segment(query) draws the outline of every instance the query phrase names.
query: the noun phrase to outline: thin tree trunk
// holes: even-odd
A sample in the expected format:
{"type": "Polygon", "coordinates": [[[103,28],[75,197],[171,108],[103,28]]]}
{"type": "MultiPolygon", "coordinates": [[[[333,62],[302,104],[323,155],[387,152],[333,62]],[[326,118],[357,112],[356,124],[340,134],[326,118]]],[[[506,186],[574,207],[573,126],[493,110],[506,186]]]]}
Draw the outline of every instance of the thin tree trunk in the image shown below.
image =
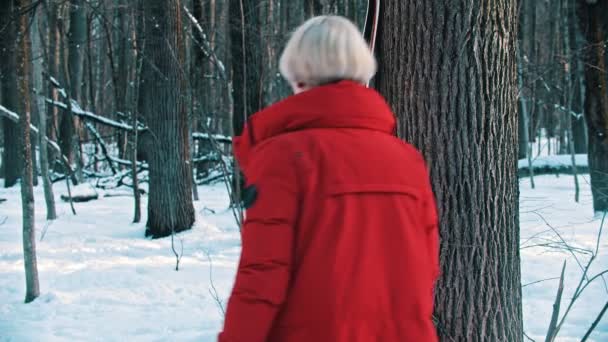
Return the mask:
{"type": "MultiPolygon", "coordinates": [[[[137,164],[138,140],[138,131],[136,128],[132,133],[132,163],[131,163],[133,182],[134,200],[134,214],[133,223],[139,223],[141,220],[141,194],[139,190],[139,182],[137,174],[137,164]]],[[[141,32],[141,25],[142,21],[137,19],[135,16],[136,11],[132,10],[131,15],[132,33],[133,51],[136,68],[134,75],[134,83],[138,85],[140,81],[143,59],[141,50],[142,46],[138,44],[141,43],[141,39],[136,35],[141,32]]],[[[138,106],[140,94],[139,86],[133,88],[133,98],[131,104],[132,108],[131,112],[132,118],[132,127],[137,127],[138,115],[138,106]]]]}
{"type": "Polygon", "coordinates": [[[581,115],[571,117],[573,132],[574,147],[577,154],[588,154],[588,140],[587,129],[584,115],[585,79],[584,62],[579,55],[579,51],[582,47],[581,40],[581,33],[576,21],[572,19],[569,22],[569,37],[572,49],[571,54],[577,53],[576,57],[571,59],[573,74],[573,93],[572,108],[574,112],[581,115]]]}
{"type": "MultiPolygon", "coordinates": [[[[24,261],[26,280],[26,291],[25,302],[30,303],[40,295],[36,255],[35,223],[34,206],[33,179],[32,156],[32,148],[30,132],[30,126],[31,122],[30,115],[31,108],[29,80],[30,72],[30,38],[28,33],[29,23],[27,14],[18,15],[18,22],[19,36],[17,53],[18,55],[18,64],[17,68],[19,95],[23,105],[19,122],[19,131],[22,141],[21,145],[23,156],[23,163],[21,179],[22,212],[23,222],[23,241],[24,261]]],[[[30,0],[17,0],[16,3],[20,13],[25,13],[25,9],[30,8],[30,0]]]]}
{"type": "Polygon", "coordinates": [[[194,221],[194,211],[192,199],[192,179],[189,154],[188,119],[184,91],[184,73],[185,57],[180,0],[169,0],[160,2],[145,2],[144,7],[144,48],[146,60],[143,64],[140,88],[139,112],[146,116],[151,138],[151,148],[148,152],[150,172],[148,216],[146,235],[156,238],[163,237],[191,228],[194,221]]]}
{"type": "MultiPolygon", "coordinates": [[[[66,132],[70,132],[69,136],[70,138],[70,143],[67,143],[67,140],[63,140],[64,144],[60,146],[63,154],[67,157],[68,161],[67,165],[64,165],[64,169],[66,176],[66,180],[71,178],[74,185],[78,184],[79,180],[77,175],[73,172],[71,164],[73,160],[74,145],[72,140],[74,139],[74,122],[72,119],[72,101],[67,100],[67,109],[63,111],[62,125],[60,133],[60,137],[67,139],[68,135],[66,132]],[[68,151],[64,151],[63,148],[68,148],[68,151]]],[[[71,87],[72,89],[70,73],[70,67],[67,54],[63,53],[62,63],[62,69],[65,81],[65,90],[67,94],[72,94],[71,87]]],[[[65,21],[59,21],[60,40],[61,50],[65,52],[66,50],[66,36],[64,30],[65,21]]]]}
{"type": "Polygon", "coordinates": [[[562,27],[565,32],[563,33],[565,57],[567,55],[567,67],[565,71],[565,79],[566,87],[565,96],[566,110],[565,117],[567,141],[568,153],[570,153],[571,157],[572,168],[575,188],[575,202],[579,203],[580,193],[580,189],[576,159],[575,145],[572,115],[573,91],[573,84],[572,80],[574,72],[573,66],[576,62],[574,57],[572,56],[571,39],[573,36],[570,31],[575,27],[570,24],[575,14],[572,7],[572,1],[568,0],[563,0],[565,8],[565,13],[562,17],[563,23],[562,27]]]}
{"type": "MultiPolygon", "coordinates": [[[[16,72],[15,47],[16,35],[15,24],[10,22],[13,20],[14,9],[12,0],[0,1],[0,23],[10,23],[7,25],[2,24],[3,31],[0,35],[0,88],[2,101],[2,105],[8,109],[13,111],[18,112],[18,100],[16,72]]],[[[8,188],[15,185],[20,175],[22,163],[19,134],[17,124],[7,118],[3,118],[4,153],[3,157],[4,179],[4,186],[8,188]]]]}
{"type": "Polygon", "coordinates": [[[595,211],[608,211],[608,91],[608,84],[606,74],[607,67],[606,60],[606,41],[608,37],[608,1],[598,1],[594,3],[583,0],[579,0],[579,20],[586,39],[587,49],[585,68],[586,89],[585,100],[585,115],[589,131],[588,140],[589,151],[588,155],[592,192],[595,211]]]}
{"type": "MultiPolygon", "coordinates": [[[[58,7],[56,1],[48,1],[46,6],[48,26],[48,72],[51,77],[59,78],[60,72],[60,58],[61,54],[60,45],[60,35],[58,19],[58,7]]],[[[60,122],[59,108],[55,106],[47,106],[47,115],[51,123],[46,132],[50,140],[54,142],[58,141],[59,137],[58,135],[60,122]]],[[[47,82],[47,91],[51,99],[55,101],[59,100],[59,96],[57,88],[53,86],[50,82],[47,82]]],[[[52,149],[49,152],[50,168],[55,170],[54,161],[62,156],[52,149]]]]}
{"type": "MultiPolygon", "coordinates": [[[[55,201],[52,185],[50,178],[48,145],[47,140],[47,112],[46,103],[42,96],[37,96],[39,121],[39,130],[38,139],[41,176],[43,184],[47,214],[47,220],[54,220],[57,218],[55,201]]],[[[35,38],[38,33],[38,40],[41,50],[44,51],[44,58],[39,58],[34,61],[34,80],[37,89],[48,89],[42,77],[42,72],[49,59],[49,52],[45,43],[44,30],[41,28],[46,26],[45,17],[41,15],[42,9],[37,15],[37,19],[33,22],[32,29],[35,38]]]]}
{"type": "MultiPolygon", "coordinates": [[[[263,58],[260,54],[260,35],[251,27],[259,27],[260,17],[255,3],[242,0],[229,0],[229,6],[231,51],[232,59],[232,83],[234,87],[233,135],[237,136],[241,135],[245,123],[248,117],[262,108],[261,74],[260,67],[263,58]]],[[[234,196],[232,205],[239,206],[242,181],[239,167],[235,162],[233,184],[234,196]]]]}
{"type": "MultiPolygon", "coordinates": [[[[71,86],[69,94],[78,104],[82,105],[83,101],[82,90],[84,53],[86,42],[86,10],[84,0],[70,0],[70,25],[68,35],[68,60],[70,73],[66,75],[66,80],[69,78],[71,86]]],[[[70,118],[73,130],[72,139],[73,148],[76,165],[76,177],[79,182],[83,182],[84,177],[83,172],[83,154],[81,142],[82,129],[80,120],[69,112],[67,114],[70,118]]]]}
{"type": "MultiPolygon", "coordinates": [[[[518,82],[520,91],[519,100],[520,103],[519,108],[520,110],[519,115],[518,134],[522,134],[525,136],[519,138],[519,144],[520,153],[523,148],[523,156],[527,159],[531,188],[535,189],[534,170],[532,160],[532,152],[531,145],[529,141],[529,127],[530,117],[527,100],[521,93],[524,87],[523,78],[524,77],[522,64],[524,60],[522,56],[522,49],[521,47],[517,50],[520,53],[518,65],[519,65],[518,82]]],[[[522,159],[520,154],[519,159],[522,159]]]]}
{"type": "Polygon", "coordinates": [[[451,2],[404,0],[386,2],[382,8],[379,36],[379,74],[376,80],[380,90],[392,105],[399,119],[398,135],[417,146],[427,158],[440,213],[442,274],[436,289],[436,315],[439,335],[445,341],[523,341],[519,249],[517,153],[516,63],[517,9],[515,0],[489,1],[460,0],[451,2]]]}

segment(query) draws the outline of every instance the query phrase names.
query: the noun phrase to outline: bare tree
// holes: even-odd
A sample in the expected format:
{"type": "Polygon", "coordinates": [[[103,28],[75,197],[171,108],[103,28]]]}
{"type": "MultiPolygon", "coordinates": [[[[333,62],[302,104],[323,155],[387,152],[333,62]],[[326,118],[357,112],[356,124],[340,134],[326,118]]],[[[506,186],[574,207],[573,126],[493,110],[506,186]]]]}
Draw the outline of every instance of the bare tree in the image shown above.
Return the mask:
{"type": "MultiPolygon", "coordinates": [[[[12,0],[0,1],[0,87],[2,102],[3,106],[12,111],[17,111],[18,103],[18,95],[16,86],[17,82],[15,73],[16,67],[15,52],[16,30],[16,26],[14,22],[14,5],[12,0]]],[[[15,185],[20,174],[21,156],[19,145],[20,141],[16,123],[13,122],[7,118],[3,118],[4,153],[3,160],[5,187],[11,187],[15,185]]]]}
{"type": "Polygon", "coordinates": [[[188,127],[185,92],[185,76],[183,69],[185,58],[181,6],[179,0],[144,2],[144,43],[143,47],[145,54],[141,74],[138,106],[139,112],[145,115],[149,129],[148,150],[148,160],[150,168],[149,181],[150,186],[146,235],[157,238],[171,235],[172,233],[190,229],[194,221],[194,209],[192,199],[192,179],[190,161],[188,127]]]}
{"type": "Polygon", "coordinates": [[[517,157],[516,39],[517,33],[517,0],[487,1],[478,0],[436,1],[385,1],[381,15],[378,45],[379,61],[378,87],[392,105],[399,119],[398,134],[419,148],[429,162],[433,186],[437,197],[440,214],[441,252],[442,275],[436,289],[436,322],[441,339],[447,341],[523,341],[519,247],[517,157]]]}
{"type": "Polygon", "coordinates": [[[18,85],[19,95],[22,102],[22,113],[19,120],[19,130],[22,141],[23,164],[21,176],[21,186],[23,226],[23,239],[24,261],[26,280],[26,291],[25,302],[28,303],[36,299],[40,294],[36,255],[35,222],[33,184],[32,149],[30,130],[31,121],[30,117],[31,105],[29,81],[30,73],[31,42],[28,31],[29,23],[27,14],[31,7],[31,0],[16,0],[18,11],[18,40],[17,57],[18,61],[17,66],[18,85]]]}
{"type": "MultiPolygon", "coordinates": [[[[39,125],[38,140],[41,175],[43,183],[46,207],[47,209],[47,220],[53,220],[57,218],[54,194],[49,174],[49,158],[47,136],[47,112],[46,103],[42,96],[37,96],[38,107],[39,125]]],[[[39,8],[37,14],[32,26],[32,38],[39,44],[33,44],[38,46],[43,52],[43,57],[46,57],[47,49],[44,45],[46,40],[43,28],[46,23],[46,17],[42,15],[42,8],[39,8]]],[[[39,58],[34,61],[34,82],[37,89],[45,89],[42,74],[46,58],[39,58]]]]}
{"type": "Polygon", "coordinates": [[[588,136],[589,160],[589,165],[594,207],[596,211],[608,211],[608,91],[608,84],[606,54],[606,43],[608,39],[608,1],[579,0],[578,12],[579,22],[586,40],[585,53],[585,116],[589,132],[588,136]]]}

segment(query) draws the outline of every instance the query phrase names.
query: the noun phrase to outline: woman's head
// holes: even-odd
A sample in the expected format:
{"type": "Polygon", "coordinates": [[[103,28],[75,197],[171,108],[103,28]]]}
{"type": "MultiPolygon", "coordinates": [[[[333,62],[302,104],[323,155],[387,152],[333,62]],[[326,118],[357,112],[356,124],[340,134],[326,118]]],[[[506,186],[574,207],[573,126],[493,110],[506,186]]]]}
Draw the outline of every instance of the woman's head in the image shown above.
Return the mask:
{"type": "Polygon", "coordinates": [[[280,61],[280,70],[282,75],[292,86],[296,93],[327,83],[340,80],[350,80],[365,84],[373,77],[377,69],[377,64],[362,35],[355,25],[347,19],[339,16],[320,16],[312,18],[296,29],[286,46],[280,61]]]}

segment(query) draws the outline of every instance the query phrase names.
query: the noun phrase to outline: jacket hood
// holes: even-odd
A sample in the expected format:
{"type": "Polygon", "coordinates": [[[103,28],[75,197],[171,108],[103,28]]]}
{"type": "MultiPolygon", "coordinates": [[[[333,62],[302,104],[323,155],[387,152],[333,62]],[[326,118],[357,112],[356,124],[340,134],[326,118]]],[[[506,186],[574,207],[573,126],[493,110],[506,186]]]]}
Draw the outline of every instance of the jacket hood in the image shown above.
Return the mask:
{"type": "Polygon", "coordinates": [[[234,138],[234,150],[238,161],[241,165],[245,165],[250,150],[256,145],[266,140],[282,134],[309,129],[328,128],[345,128],[366,129],[384,132],[391,135],[395,132],[396,122],[391,110],[382,96],[374,90],[352,81],[341,81],[330,85],[320,86],[296,95],[291,96],[260,111],[251,116],[245,126],[242,135],[234,138]]]}

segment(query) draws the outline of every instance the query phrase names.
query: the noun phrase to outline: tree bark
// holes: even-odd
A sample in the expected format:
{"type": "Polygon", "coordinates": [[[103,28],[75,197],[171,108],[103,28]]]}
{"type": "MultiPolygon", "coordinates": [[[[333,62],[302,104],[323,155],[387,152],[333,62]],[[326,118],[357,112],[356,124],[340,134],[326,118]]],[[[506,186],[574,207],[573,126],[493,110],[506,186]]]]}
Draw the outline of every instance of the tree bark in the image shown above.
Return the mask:
{"type": "Polygon", "coordinates": [[[234,104],[233,127],[235,135],[240,135],[247,118],[263,107],[263,96],[261,80],[263,67],[261,61],[263,60],[259,30],[260,16],[255,2],[240,0],[230,0],[229,9],[231,21],[230,30],[232,65],[232,77],[234,86],[234,104]]]}
{"type": "MultiPolygon", "coordinates": [[[[571,116],[572,134],[574,145],[575,153],[580,154],[588,154],[588,140],[587,129],[584,114],[585,80],[584,61],[579,56],[579,52],[582,47],[582,35],[576,20],[572,19],[569,22],[569,39],[572,51],[570,52],[574,56],[571,61],[572,75],[572,110],[581,116],[571,116]]],[[[576,12],[576,7],[574,5],[570,15],[574,16],[576,12]]]]}
{"type": "Polygon", "coordinates": [[[398,132],[400,137],[412,143],[422,151],[429,163],[432,181],[440,211],[442,275],[436,287],[436,315],[439,334],[442,340],[465,341],[523,341],[518,214],[517,142],[516,63],[517,9],[515,0],[485,1],[428,1],[385,1],[381,15],[379,37],[379,74],[376,81],[380,90],[392,105],[399,119],[398,132]]]}
{"type": "Polygon", "coordinates": [[[304,0],[305,13],[305,17],[308,18],[321,14],[323,10],[323,4],[321,0],[304,0]]]}
{"type": "MultiPolygon", "coordinates": [[[[37,96],[39,123],[38,143],[39,149],[40,166],[45,198],[45,202],[47,211],[47,220],[54,220],[57,218],[55,201],[52,185],[49,174],[49,157],[47,137],[47,111],[46,102],[42,96],[37,96]]],[[[34,40],[38,42],[34,46],[38,45],[41,50],[44,51],[43,56],[47,57],[48,51],[45,45],[46,38],[43,32],[46,32],[42,28],[47,26],[46,17],[42,15],[42,9],[40,9],[32,26],[32,32],[34,40]]],[[[44,70],[47,59],[39,58],[34,60],[34,80],[35,88],[40,89],[48,89],[45,85],[45,81],[42,76],[42,70],[44,70]]]]}
{"type": "MultiPolygon", "coordinates": [[[[55,78],[59,78],[60,71],[60,58],[61,54],[60,43],[60,34],[58,22],[58,12],[57,3],[54,1],[50,1],[46,4],[48,27],[48,70],[49,75],[55,78]]],[[[54,106],[47,106],[47,114],[50,124],[46,132],[50,141],[58,141],[59,126],[60,124],[58,107],[54,106]]],[[[59,100],[58,89],[48,82],[47,91],[51,99],[55,101],[59,100]]],[[[57,157],[61,155],[53,150],[49,150],[49,159],[51,163],[50,168],[55,169],[53,164],[57,157]]]]}
{"type": "Polygon", "coordinates": [[[139,112],[146,116],[151,138],[150,148],[148,152],[150,169],[149,179],[150,187],[146,235],[156,238],[172,235],[172,233],[190,229],[194,221],[194,211],[192,199],[192,178],[189,157],[188,119],[186,110],[185,85],[185,76],[182,68],[185,64],[184,38],[182,35],[181,6],[178,0],[148,2],[144,3],[144,54],[146,59],[143,63],[140,86],[139,112]]]}
{"type": "Polygon", "coordinates": [[[30,71],[30,39],[28,31],[29,16],[24,11],[31,6],[30,0],[17,0],[16,3],[19,10],[18,22],[19,33],[17,55],[18,61],[17,66],[19,97],[22,101],[22,108],[19,123],[19,131],[22,141],[21,145],[23,156],[21,180],[22,211],[23,223],[23,239],[24,261],[26,280],[26,290],[25,303],[33,302],[40,294],[36,255],[33,182],[32,149],[30,130],[31,120],[30,116],[31,106],[29,81],[30,71]]]}
{"type": "Polygon", "coordinates": [[[606,41],[608,37],[608,1],[603,0],[594,2],[583,0],[579,0],[578,12],[580,24],[586,40],[585,87],[585,114],[588,130],[588,156],[594,207],[596,211],[608,211],[608,94],[606,52],[606,41]]]}
{"type": "MultiPolygon", "coordinates": [[[[84,54],[86,43],[86,27],[86,10],[84,0],[70,0],[70,25],[68,35],[68,51],[69,75],[65,76],[70,78],[71,92],[70,90],[71,98],[82,106],[83,104],[83,74],[84,54]]],[[[72,140],[74,155],[76,163],[76,173],[78,181],[82,182],[84,177],[83,172],[83,155],[81,143],[82,127],[80,120],[68,113],[69,118],[73,126],[72,140]]]]}
{"type": "MultiPolygon", "coordinates": [[[[0,23],[11,23],[7,25],[2,25],[4,30],[0,35],[0,88],[2,101],[2,105],[8,109],[13,111],[18,112],[18,98],[16,73],[15,45],[16,37],[15,24],[10,22],[14,20],[13,16],[15,12],[12,0],[7,0],[0,3],[0,23]]],[[[4,179],[4,186],[7,188],[15,185],[20,175],[22,159],[21,157],[19,133],[17,124],[7,118],[3,118],[4,153],[3,157],[4,179]]]]}

